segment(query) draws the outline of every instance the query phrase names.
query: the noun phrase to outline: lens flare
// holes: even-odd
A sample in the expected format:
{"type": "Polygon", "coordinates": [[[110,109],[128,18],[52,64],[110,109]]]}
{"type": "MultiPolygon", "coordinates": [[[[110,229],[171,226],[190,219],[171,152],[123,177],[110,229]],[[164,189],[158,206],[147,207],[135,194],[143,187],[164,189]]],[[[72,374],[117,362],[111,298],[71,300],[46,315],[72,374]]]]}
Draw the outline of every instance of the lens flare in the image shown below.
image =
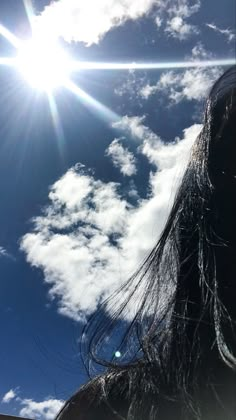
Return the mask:
{"type": "Polygon", "coordinates": [[[236,64],[236,58],[230,58],[228,59],[199,61],[195,60],[190,61],[168,62],[128,62],[124,63],[114,62],[86,62],[73,60],[70,65],[72,71],[87,70],[154,70],[177,69],[207,67],[224,66],[228,66],[236,64]]]}

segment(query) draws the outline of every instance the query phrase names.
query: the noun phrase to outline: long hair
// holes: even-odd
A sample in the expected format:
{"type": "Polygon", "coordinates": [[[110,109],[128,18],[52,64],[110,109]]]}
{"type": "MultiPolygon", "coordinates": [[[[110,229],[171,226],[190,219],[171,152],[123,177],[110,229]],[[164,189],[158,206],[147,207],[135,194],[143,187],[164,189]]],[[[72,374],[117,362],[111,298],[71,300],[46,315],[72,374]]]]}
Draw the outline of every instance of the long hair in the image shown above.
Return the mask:
{"type": "Polygon", "coordinates": [[[81,344],[85,364],[90,374],[93,366],[104,366],[109,369],[105,373],[95,377],[68,401],[58,416],[58,419],[110,420],[117,419],[135,420],[178,419],[204,419],[204,397],[206,404],[210,404],[209,395],[204,395],[204,387],[212,390],[213,402],[220,399],[213,384],[217,376],[215,371],[223,366],[235,377],[236,359],[231,347],[234,345],[234,321],[227,305],[227,299],[222,299],[219,270],[220,256],[230,245],[230,239],[225,233],[221,225],[222,214],[219,209],[219,189],[230,177],[229,152],[231,143],[236,140],[234,128],[236,113],[236,65],[226,71],[216,82],[212,88],[206,103],[203,127],[193,146],[189,162],[164,229],[157,243],[135,274],[103,303],[84,329],[81,344]],[[113,348],[115,342],[116,355],[107,356],[106,349],[113,348]]]}

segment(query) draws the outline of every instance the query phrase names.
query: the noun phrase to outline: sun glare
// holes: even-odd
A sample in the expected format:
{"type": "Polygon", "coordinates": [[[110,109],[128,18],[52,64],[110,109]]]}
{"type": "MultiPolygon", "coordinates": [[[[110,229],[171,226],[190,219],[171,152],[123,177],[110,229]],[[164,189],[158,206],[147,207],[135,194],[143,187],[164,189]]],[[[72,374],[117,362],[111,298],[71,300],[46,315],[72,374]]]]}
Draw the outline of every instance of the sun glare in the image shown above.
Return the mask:
{"type": "Polygon", "coordinates": [[[51,91],[59,87],[64,85],[64,81],[69,77],[70,72],[69,59],[67,55],[57,43],[52,43],[44,41],[31,39],[33,40],[24,42],[18,50],[17,60],[16,60],[18,68],[27,82],[34,88],[38,90],[51,91]]]}

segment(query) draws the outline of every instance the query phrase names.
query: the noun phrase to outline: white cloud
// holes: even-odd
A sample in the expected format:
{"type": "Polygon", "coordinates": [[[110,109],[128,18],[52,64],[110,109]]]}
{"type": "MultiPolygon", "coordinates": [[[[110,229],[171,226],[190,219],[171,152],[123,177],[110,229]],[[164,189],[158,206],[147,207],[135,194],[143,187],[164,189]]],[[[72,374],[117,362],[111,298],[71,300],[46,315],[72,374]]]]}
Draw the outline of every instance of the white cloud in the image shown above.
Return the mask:
{"type": "MultiPolygon", "coordinates": [[[[144,117],[129,117],[125,116],[117,125],[138,140],[138,152],[144,155],[152,166],[148,188],[150,193],[147,199],[139,199],[136,207],[129,204],[130,197],[128,191],[126,198],[122,197],[120,185],[111,182],[105,183],[95,179],[92,175],[86,174],[79,168],[72,168],[50,188],[49,198],[50,202],[41,216],[34,218],[34,229],[23,237],[21,243],[21,248],[26,254],[27,261],[32,265],[41,268],[44,273],[45,281],[51,286],[50,295],[58,299],[59,312],[74,319],[80,319],[94,311],[100,300],[108,296],[112,291],[116,287],[134,271],[155,243],[163,227],[190,148],[201,127],[195,125],[184,131],[182,140],[176,139],[172,144],[166,144],[144,124],[144,117]]],[[[132,195],[136,189],[131,185],[132,195]]]]}
{"type": "MultiPolygon", "coordinates": [[[[119,82],[115,88],[114,91],[115,94],[122,97],[122,96],[126,95],[125,101],[135,101],[136,105],[137,103],[137,99],[139,95],[139,92],[142,87],[146,81],[146,76],[140,75],[140,72],[136,72],[135,70],[130,70],[125,78],[124,82],[122,83],[121,83],[119,78],[119,82]]],[[[142,106],[141,102],[139,106],[142,106]]]]}
{"type": "Polygon", "coordinates": [[[39,420],[53,420],[63,405],[64,403],[63,401],[55,399],[50,399],[50,398],[41,402],[37,402],[32,400],[33,399],[22,399],[20,404],[24,406],[23,407],[20,411],[19,415],[22,416],[32,418],[39,420]]]}
{"type": "Polygon", "coordinates": [[[235,36],[235,31],[234,31],[230,29],[221,29],[217,27],[214,23],[209,23],[211,24],[206,24],[206,26],[213,30],[215,30],[214,31],[226,36],[228,40],[228,42],[235,40],[236,34],[235,36]]]}
{"type": "Polygon", "coordinates": [[[15,390],[12,389],[10,390],[4,395],[2,399],[2,403],[8,403],[16,397],[16,395],[17,395],[15,390]]]}
{"type": "Polygon", "coordinates": [[[10,255],[4,247],[0,246],[0,258],[3,257],[10,257],[10,255]]]}
{"type": "Polygon", "coordinates": [[[156,16],[155,21],[157,27],[160,28],[162,25],[163,21],[160,16],[156,16]]]}
{"type": "Polygon", "coordinates": [[[127,116],[123,116],[119,121],[112,124],[112,127],[126,132],[135,139],[139,141],[143,141],[146,139],[154,139],[160,141],[160,138],[146,126],[143,123],[145,119],[145,116],[135,116],[131,117],[127,116]]]}
{"type": "Polygon", "coordinates": [[[198,31],[196,27],[185,22],[183,18],[180,16],[176,16],[167,21],[166,32],[172,36],[172,37],[177,38],[181,40],[183,40],[187,38],[194,33],[198,33],[198,31]]]}
{"type": "MultiPolygon", "coordinates": [[[[185,100],[191,101],[192,100],[199,101],[206,97],[214,81],[219,77],[222,72],[222,68],[216,67],[207,68],[195,67],[197,68],[192,68],[182,71],[167,71],[162,73],[159,80],[156,84],[151,85],[148,83],[141,88],[140,93],[143,99],[147,99],[152,95],[159,93],[168,97],[170,101],[170,104],[178,104],[180,101],[185,100]]],[[[203,59],[204,60],[212,59],[212,54],[207,52],[200,41],[193,47],[190,59],[194,61],[203,59]]]]}
{"type": "Polygon", "coordinates": [[[175,74],[170,72],[169,75],[170,76],[169,85],[162,85],[163,80],[160,80],[160,90],[163,89],[168,92],[169,99],[175,103],[178,103],[184,99],[187,100],[200,100],[206,97],[213,83],[219,76],[222,70],[218,68],[207,68],[205,69],[195,68],[187,70],[182,74],[175,74]]]}
{"type": "Polygon", "coordinates": [[[53,2],[45,8],[41,16],[37,17],[34,23],[39,30],[51,36],[62,36],[67,42],[76,41],[82,42],[89,46],[100,41],[106,33],[115,27],[122,25],[128,20],[136,20],[146,15],[152,10],[153,6],[158,4],[161,0],[95,0],[61,0],[53,2]]]}
{"type": "Polygon", "coordinates": [[[212,57],[213,56],[212,53],[206,50],[201,42],[198,42],[192,49],[191,54],[192,52],[190,59],[195,60],[210,60],[212,57]]]}
{"type": "Polygon", "coordinates": [[[169,7],[168,12],[169,18],[166,25],[165,31],[171,36],[180,40],[184,40],[190,37],[190,36],[199,32],[198,28],[194,25],[187,23],[186,20],[187,19],[199,11],[201,4],[200,0],[196,0],[194,4],[192,5],[189,4],[188,0],[178,0],[178,1],[170,3],[171,6],[169,7]]]}
{"type": "Polygon", "coordinates": [[[133,154],[126,148],[122,145],[120,141],[122,139],[114,139],[112,143],[109,146],[106,151],[106,155],[111,157],[113,163],[115,167],[119,168],[122,174],[126,176],[131,176],[136,174],[137,172],[136,164],[136,160],[133,154]]]}
{"type": "Polygon", "coordinates": [[[1,403],[10,403],[14,398],[17,403],[24,407],[20,409],[19,414],[21,416],[32,418],[39,420],[53,420],[63,405],[64,401],[56,399],[49,397],[45,399],[45,400],[41,402],[37,402],[31,399],[21,398],[17,396],[19,389],[12,389],[7,392],[2,399],[1,403]]]}
{"type": "MultiPolygon", "coordinates": [[[[115,90],[115,93],[121,96],[128,95],[125,99],[129,99],[138,102],[138,98],[143,105],[142,99],[146,100],[153,95],[160,94],[167,96],[170,100],[169,106],[178,103],[182,100],[200,100],[206,97],[211,86],[214,81],[221,74],[222,70],[216,67],[210,68],[199,67],[185,70],[180,70],[176,71],[172,70],[163,71],[157,83],[150,83],[147,79],[147,77],[141,77],[135,73],[133,74],[131,79],[130,74],[126,81],[119,87],[121,88],[115,90]]],[[[187,61],[201,61],[214,59],[213,54],[205,49],[201,42],[197,42],[195,46],[192,48],[190,56],[185,57],[187,61]]]]}
{"type": "Polygon", "coordinates": [[[147,99],[152,95],[156,93],[157,91],[156,85],[151,85],[148,83],[146,84],[141,88],[140,92],[140,96],[145,99],[147,99]]]}

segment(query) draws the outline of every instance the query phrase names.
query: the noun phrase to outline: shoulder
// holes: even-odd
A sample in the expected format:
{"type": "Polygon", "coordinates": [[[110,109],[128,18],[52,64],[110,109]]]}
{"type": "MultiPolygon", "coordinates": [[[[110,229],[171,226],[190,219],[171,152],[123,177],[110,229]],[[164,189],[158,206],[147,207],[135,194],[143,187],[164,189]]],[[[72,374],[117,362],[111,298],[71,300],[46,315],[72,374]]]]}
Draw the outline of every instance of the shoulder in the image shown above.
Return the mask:
{"type": "Polygon", "coordinates": [[[115,420],[126,419],[129,413],[139,413],[139,419],[148,419],[150,409],[153,413],[157,406],[159,392],[160,378],[156,369],[146,364],[139,363],[139,364],[127,367],[121,367],[108,370],[105,374],[95,377],[79,389],[66,403],[59,414],[56,420],[115,420]]]}
{"type": "Polygon", "coordinates": [[[103,375],[97,376],[84,385],[67,401],[57,417],[57,420],[116,420],[124,418],[128,409],[128,400],[127,402],[128,390],[127,373],[125,370],[118,372],[110,371],[103,375]]]}

